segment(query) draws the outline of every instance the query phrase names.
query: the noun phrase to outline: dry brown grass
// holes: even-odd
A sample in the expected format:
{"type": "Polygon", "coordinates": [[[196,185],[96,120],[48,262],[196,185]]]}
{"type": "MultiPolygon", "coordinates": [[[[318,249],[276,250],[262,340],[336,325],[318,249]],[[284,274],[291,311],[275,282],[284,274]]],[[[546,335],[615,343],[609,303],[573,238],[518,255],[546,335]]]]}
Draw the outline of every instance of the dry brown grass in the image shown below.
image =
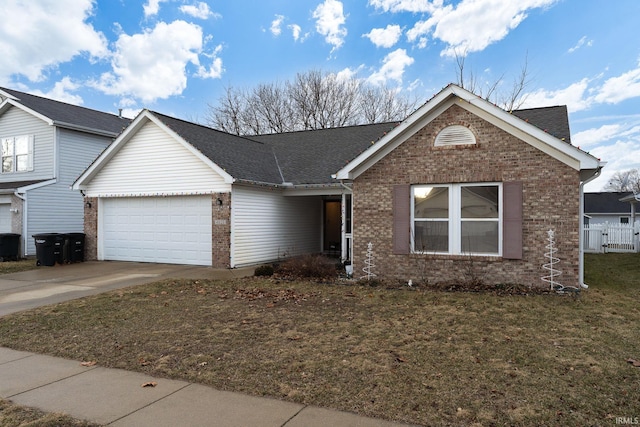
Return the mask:
{"type": "Polygon", "coordinates": [[[99,426],[96,424],[74,419],[66,415],[44,412],[37,409],[16,405],[6,400],[0,399],[0,426],[5,427],[95,427],[99,426]]]}
{"type": "Polygon", "coordinates": [[[75,359],[97,361],[99,365],[141,371],[156,376],[183,379],[225,389],[356,412],[365,415],[425,425],[614,425],[616,417],[640,417],[640,370],[626,361],[631,358],[640,359],[640,284],[637,273],[629,284],[618,286],[613,277],[579,296],[537,295],[497,295],[491,292],[467,293],[289,281],[257,278],[229,281],[173,280],[127,289],[0,318],[0,345],[75,359]]]}

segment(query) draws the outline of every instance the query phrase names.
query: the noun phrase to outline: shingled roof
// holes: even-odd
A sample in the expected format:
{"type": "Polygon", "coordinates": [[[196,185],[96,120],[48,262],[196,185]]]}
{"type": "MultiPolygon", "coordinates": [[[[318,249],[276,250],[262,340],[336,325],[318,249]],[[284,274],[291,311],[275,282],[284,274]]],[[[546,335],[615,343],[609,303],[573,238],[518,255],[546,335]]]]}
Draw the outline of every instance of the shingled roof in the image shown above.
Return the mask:
{"type": "MultiPolygon", "coordinates": [[[[318,185],[335,183],[331,176],[399,124],[395,122],[283,133],[243,137],[230,134],[205,126],[178,119],[156,112],[150,111],[163,123],[235,179],[269,184],[318,185]]],[[[569,142],[569,129],[566,106],[514,110],[512,114],[546,131],[552,135],[569,142]]]]}
{"type": "Polygon", "coordinates": [[[630,214],[630,203],[621,201],[621,199],[634,194],[631,192],[599,192],[595,193],[584,193],[584,212],[587,214],[630,214]]]}
{"type": "Polygon", "coordinates": [[[295,185],[306,184],[322,184],[332,182],[331,175],[368,148],[372,144],[387,132],[395,127],[398,123],[384,123],[380,124],[365,125],[286,133],[254,136],[250,138],[268,145],[272,147],[285,180],[295,185]]]}
{"type": "Polygon", "coordinates": [[[119,116],[42,97],[25,93],[11,89],[0,87],[0,92],[3,92],[25,107],[51,120],[55,126],[111,136],[116,136],[122,132],[122,130],[128,126],[131,120],[119,116]]]}
{"type": "Polygon", "coordinates": [[[150,112],[174,132],[234,178],[254,182],[278,184],[283,184],[283,178],[280,173],[274,152],[271,146],[249,139],[216,130],[212,128],[178,119],[155,112],[150,112]]]}
{"type": "Polygon", "coordinates": [[[568,118],[567,106],[553,106],[548,107],[513,110],[512,114],[524,120],[555,137],[568,143],[571,142],[570,130],[568,118]]]}

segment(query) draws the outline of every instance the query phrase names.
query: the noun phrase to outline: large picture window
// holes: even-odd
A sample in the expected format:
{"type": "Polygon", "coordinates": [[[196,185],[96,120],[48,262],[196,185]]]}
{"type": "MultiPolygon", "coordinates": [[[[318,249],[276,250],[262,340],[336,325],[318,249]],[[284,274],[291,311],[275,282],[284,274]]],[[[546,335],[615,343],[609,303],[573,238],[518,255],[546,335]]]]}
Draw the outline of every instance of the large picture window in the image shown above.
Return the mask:
{"type": "Polygon", "coordinates": [[[502,229],[502,184],[451,184],[449,185],[416,185],[412,187],[411,197],[412,209],[412,251],[422,253],[435,253],[469,255],[501,255],[502,229]]]}
{"type": "Polygon", "coordinates": [[[0,139],[2,162],[2,173],[22,172],[26,172],[33,169],[33,137],[25,135],[26,136],[10,137],[5,137],[0,139]]]}

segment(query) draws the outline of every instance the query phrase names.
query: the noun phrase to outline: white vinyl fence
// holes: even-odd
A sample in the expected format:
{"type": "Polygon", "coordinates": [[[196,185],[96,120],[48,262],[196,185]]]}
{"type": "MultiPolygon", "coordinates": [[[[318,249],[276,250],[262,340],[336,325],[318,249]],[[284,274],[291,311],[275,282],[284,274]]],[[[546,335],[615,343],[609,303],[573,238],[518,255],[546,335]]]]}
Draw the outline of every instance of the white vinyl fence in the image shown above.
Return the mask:
{"type": "Polygon", "coordinates": [[[606,224],[583,225],[584,247],[584,252],[595,253],[618,252],[640,252],[640,224],[633,225],[604,223],[606,224]]]}

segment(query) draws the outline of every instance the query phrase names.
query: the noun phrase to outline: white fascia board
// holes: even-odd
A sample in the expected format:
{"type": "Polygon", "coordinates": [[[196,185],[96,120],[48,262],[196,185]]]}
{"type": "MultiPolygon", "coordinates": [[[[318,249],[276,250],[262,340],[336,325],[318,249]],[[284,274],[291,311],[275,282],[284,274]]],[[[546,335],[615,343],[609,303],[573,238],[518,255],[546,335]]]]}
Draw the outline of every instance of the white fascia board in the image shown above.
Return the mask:
{"type": "Polygon", "coordinates": [[[15,96],[1,89],[0,90],[0,96],[4,97],[5,98],[13,99],[17,100],[18,98],[15,96]]]}
{"type": "Polygon", "coordinates": [[[16,192],[19,193],[24,193],[31,190],[43,187],[57,183],[57,179],[54,178],[49,180],[40,182],[26,186],[21,187],[17,188],[16,192]]]}
{"type": "Polygon", "coordinates": [[[218,166],[165,125],[148,110],[141,111],[138,115],[128,127],[107,148],[83,173],[72,185],[72,189],[77,190],[85,190],[86,186],[93,178],[144,125],[150,121],[154,123],[179,143],[180,143],[224,178],[225,183],[232,184],[235,180],[228,173],[218,166]]]}
{"type": "Polygon", "coordinates": [[[480,98],[466,100],[461,99],[456,103],[461,107],[528,143],[534,147],[578,171],[583,170],[597,169],[603,166],[597,158],[583,151],[569,143],[561,140],[553,136],[532,124],[525,121],[480,98]]]}
{"type": "Polygon", "coordinates": [[[225,183],[232,184],[236,179],[215,163],[192,145],[186,141],[171,129],[165,125],[162,121],[155,117],[152,112],[147,112],[151,121],[152,121],[164,131],[175,139],[179,143],[189,150],[193,154],[210,167],[217,173],[224,178],[225,183]]]}
{"type": "Polygon", "coordinates": [[[504,130],[573,168],[577,170],[599,170],[603,165],[598,159],[566,142],[562,141],[466,90],[454,85],[449,85],[406,119],[397,127],[339,171],[333,176],[335,179],[350,180],[354,179],[419,130],[455,103],[460,106],[504,130]]]}
{"type": "Polygon", "coordinates": [[[362,153],[333,176],[335,179],[346,180],[350,180],[354,179],[382,158],[396,147],[405,141],[416,132],[427,124],[454,103],[450,100],[456,94],[453,89],[456,86],[450,85],[424,104],[397,126],[369,148],[362,153]]]}
{"type": "Polygon", "coordinates": [[[148,117],[148,110],[143,110],[118,137],[114,140],[74,182],[71,187],[74,190],[83,190],[91,180],[126,143],[142,126],[146,121],[148,117]]]}
{"type": "Polygon", "coordinates": [[[0,105],[0,114],[3,114],[6,110],[12,106],[20,109],[29,114],[42,120],[49,125],[54,125],[53,120],[31,109],[26,107],[19,102],[11,98],[6,98],[0,105]]]}

